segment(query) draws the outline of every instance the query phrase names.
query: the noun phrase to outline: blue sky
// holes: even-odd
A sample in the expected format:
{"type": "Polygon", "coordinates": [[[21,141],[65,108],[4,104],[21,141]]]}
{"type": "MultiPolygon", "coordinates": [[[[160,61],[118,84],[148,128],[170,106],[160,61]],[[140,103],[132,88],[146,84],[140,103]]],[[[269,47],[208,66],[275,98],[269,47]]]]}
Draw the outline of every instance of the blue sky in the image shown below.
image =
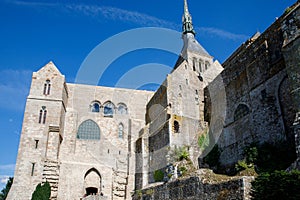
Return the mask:
{"type": "MultiPolygon", "coordinates": [[[[153,0],[149,1],[141,0],[63,0],[59,1],[41,0],[28,1],[22,0],[0,0],[0,117],[1,132],[0,149],[0,188],[4,186],[5,177],[13,175],[19,141],[25,103],[30,85],[31,74],[51,60],[55,63],[59,69],[66,77],[67,82],[73,82],[79,68],[86,57],[98,44],[110,37],[127,30],[145,27],[161,27],[181,31],[181,19],[183,11],[183,0],[153,0]]],[[[258,31],[262,32],[280,16],[288,6],[292,5],[297,0],[257,0],[229,1],[213,0],[209,1],[189,0],[189,8],[197,35],[197,39],[210,54],[222,64],[241,44],[258,31]]],[[[114,86],[123,73],[138,65],[150,63],[159,63],[171,67],[175,64],[177,56],[173,54],[159,50],[144,49],[121,56],[108,68],[100,82],[101,85],[114,86]]]]}

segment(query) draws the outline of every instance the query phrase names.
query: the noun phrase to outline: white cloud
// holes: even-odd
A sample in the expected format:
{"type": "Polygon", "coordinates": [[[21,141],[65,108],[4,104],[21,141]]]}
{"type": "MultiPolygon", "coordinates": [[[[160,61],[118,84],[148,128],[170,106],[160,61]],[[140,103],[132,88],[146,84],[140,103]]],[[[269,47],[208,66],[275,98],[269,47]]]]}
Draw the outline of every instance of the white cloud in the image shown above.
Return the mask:
{"type": "Polygon", "coordinates": [[[4,175],[0,175],[0,183],[2,184],[6,184],[9,178],[9,176],[4,175]]]}
{"type": "MultiPolygon", "coordinates": [[[[1,170],[6,171],[13,171],[15,168],[15,164],[8,164],[6,165],[0,165],[0,170],[3,171],[1,170]]],[[[0,177],[2,176],[4,175],[0,175],[0,177]]]]}
{"type": "MultiPolygon", "coordinates": [[[[79,12],[87,16],[92,17],[97,17],[98,20],[100,15],[101,16],[106,19],[111,20],[120,21],[129,23],[133,23],[142,26],[146,26],[161,27],[168,28],[176,30],[181,30],[181,24],[177,24],[169,21],[164,20],[142,13],[122,9],[113,7],[95,5],[83,4],[70,4],[54,3],[40,2],[34,1],[36,2],[20,1],[12,1],[9,3],[13,3],[20,6],[45,7],[51,7],[64,8],[68,11],[79,12]]],[[[241,40],[243,41],[249,38],[249,36],[245,35],[228,32],[228,31],[212,27],[194,27],[198,32],[207,33],[204,35],[213,35],[216,37],[224,38],[230,40],[241,40]]]]}

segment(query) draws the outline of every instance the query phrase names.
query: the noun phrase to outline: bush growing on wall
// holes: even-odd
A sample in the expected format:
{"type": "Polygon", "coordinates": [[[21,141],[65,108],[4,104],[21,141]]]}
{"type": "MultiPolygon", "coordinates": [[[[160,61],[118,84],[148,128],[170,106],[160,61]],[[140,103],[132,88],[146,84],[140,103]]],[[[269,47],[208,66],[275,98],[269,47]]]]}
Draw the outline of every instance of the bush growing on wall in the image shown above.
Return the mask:
{"type": "Polygon", "coordinates": [[[299,200],[300,198],[300,171],[293,171],[289,173],[290,172],[282,171],[274,171],[276,172],[268,173],[263,173],[258,176],[251,184],[252,184],[252,190],[251,192],[252,200],[272,200],[276,199],[289,200],[299,200]]]}
{"type": "Polygon", "coordinates": [[[37,185],[37,186],[34,192],[33,192],[31,200],[49,200],[51,193],[51,188],[49,182],[47,182],[42,185],[41,183],[37,185]]]}

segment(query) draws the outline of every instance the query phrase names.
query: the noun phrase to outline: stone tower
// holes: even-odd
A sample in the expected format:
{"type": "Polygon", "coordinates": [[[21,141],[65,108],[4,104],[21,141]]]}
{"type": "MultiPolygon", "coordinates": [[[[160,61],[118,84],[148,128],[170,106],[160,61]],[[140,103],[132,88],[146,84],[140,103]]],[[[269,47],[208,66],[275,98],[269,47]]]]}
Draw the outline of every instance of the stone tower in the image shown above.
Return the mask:
{"type": "Polygon", "coordinates": [[[68,93],[65,84],[65,78],[59,71],[53,63],[51,61],[37,72],[33,73],[31,86],[29,95],[27,98],[22,130],[19,147],[13,186],[12,187],[7,199],[30,199],[33,191],[35,190],[36,185],[47,180],[52,187],[52,192],[51,197],[55,198],[57,194],[57,188],[59,171],[58,160],[59,150],[62,138],[64,119],[68,97],[68,93]]]}
{"type": "Polygon", "coordinates": [[[195,38],[195,32],[192,22],[192,18],[189,12],[187,1],[184,0],[184,13],[182,19],[182,30],[183,48],[173,70],[153,96],[147,105],[146,122],[146,126],[141,132],[141,136],[136,143],[136,189],[141,188],[149,183],[153,182],[153,172],[160,169],[163,170],[172,160],[171,155],[173,150],[177,147],[188,147],[191,158],[195,166],[198,166],[199,149],[198,144],[198,138],[203,132],[207,126],[204,122],[204,89],[223,69],[221,65],[210,56],[207,52],[198,42],[195,38]]]}

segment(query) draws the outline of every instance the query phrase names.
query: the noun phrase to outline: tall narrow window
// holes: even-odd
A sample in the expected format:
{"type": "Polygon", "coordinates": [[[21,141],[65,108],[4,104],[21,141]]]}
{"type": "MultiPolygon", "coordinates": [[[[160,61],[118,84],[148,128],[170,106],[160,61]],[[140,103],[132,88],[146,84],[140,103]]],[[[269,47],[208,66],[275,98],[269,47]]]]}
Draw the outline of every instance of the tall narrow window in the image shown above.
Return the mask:
{"type": "Polygon", "coordinates": [[[202,72],[202,61],[200,59],[199,64],[199,71],[202,72]]]}
{"type": "Polygon", "coordinates": [[[31,174],[32,177],[34,175],[35,163],[32,163],[31,174]]]}
{"type": "Polygon", "coordinates": [[[178,121],[175,120],[174,123],[174,131],[175,133],[179,133],[180,126],[178,121]]]}
{"type": "Polygon", "coordinates": [[[47,111],[45,106],[42,106],[42,108],[39,113],[39,121],[38,122],[43,124],[47,123],[46,122],[47,111]]]}
{"type": "Polygon", "coordinates": [[[51,86],[50,81],[51,80],[46,80],[45,84],[44,85],[44,89],[43,94],[45,95],[49,95],[50,93],[51,86]]]}
{"type": "Polygon", "coordinates": [[[119,139],[123,139],[124,129],[124,127],[122,123],[120,123],[118,129],[118,135],[119,139]]]}
{"type": "Polygon", "coordinates": [[[39,148],[38,147],[39,140],[35,140],[35,149],[39,148]]]}
{"type": "Polygon", "coordinates": [[[196,59],[194,57],[193,62],[193,71],[196,71],[196,59]]]}

